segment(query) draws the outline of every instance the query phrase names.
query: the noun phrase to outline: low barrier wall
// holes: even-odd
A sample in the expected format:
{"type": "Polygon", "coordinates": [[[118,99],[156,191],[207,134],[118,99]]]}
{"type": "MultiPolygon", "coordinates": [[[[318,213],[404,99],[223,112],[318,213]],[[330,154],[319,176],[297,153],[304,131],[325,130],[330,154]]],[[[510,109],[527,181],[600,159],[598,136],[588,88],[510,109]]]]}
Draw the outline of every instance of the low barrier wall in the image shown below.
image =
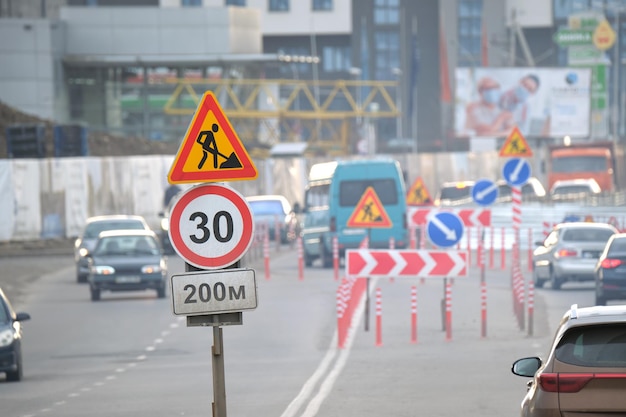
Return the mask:
{"type": "MultiPolygon", "coordinates": [[[[158,228],[160,221],[159,213],[163,211],[163,195],[168,184],[167,177],[174,155],[152,155],[128,157],[84,157],[33,159],[0,159],[0,242],[77,237],[87,217],[105,214],[135,214],[144,216],[151,226],[158,228]]],[[[466,156],[455,154],[419,155],[396,156],[405,171],[408,186],[416,177],[422,177],[433,196],[436,191],[433,186],[437,178],[444,180],[467,178],[497,178],[501,161],[490,154],[466,156]]],[[[308,170],[312,164],[328,160],[295,157],[254,161],[259,175],[254,181],[235,181],[227,183],[246,196],[261,194],[282,194],[291,202],[303,202],[308,170]]],[[[535,238],[542,236],[543,222],[559,222],[569,212],[586,212],[599,219],[625,212],[622,207],[617,211],[614,206],[581,206],[565,204],[545,206],[529,203],[522,206],[522,227],[532,229],[535,238]]],[[[493,226],[509,229],[511,225],[511,206],[505,204],[493,207],[493,226]]],[[[507,232],[506,244],[509,248],[513,237],[507,232]]],[[[624,219],[619,217],[620,224],[624,225],[624,219]]]]}

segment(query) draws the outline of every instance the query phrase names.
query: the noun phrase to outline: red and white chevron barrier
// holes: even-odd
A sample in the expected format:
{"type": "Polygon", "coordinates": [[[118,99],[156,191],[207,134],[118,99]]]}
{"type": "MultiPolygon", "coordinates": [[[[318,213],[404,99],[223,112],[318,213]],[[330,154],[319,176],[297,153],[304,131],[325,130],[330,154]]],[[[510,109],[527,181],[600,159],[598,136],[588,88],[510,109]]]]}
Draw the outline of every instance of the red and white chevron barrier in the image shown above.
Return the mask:
{"type": "Polygon", "coordinates": [[[453,250],[384,250],[358,249],[346,251],[345,264],[345,272],[347,276],[359,276],[363,277],[382,276],[400,277],[404,276],[429,278],[434,277],[462,277],[467,276],[468,255],[467,251],[453,250]]]}
{"type": "Polygon", "coordinates": [[[424,208],[410,207],[408,213],[408,223],[413,225],[420,226],[427,224],[430,216],[434,213],[444,211],[456,213],[460,218],[466,227],[481,226],[491,226],[491,210],[486,208],[447,209],[435,208],[424,208]]]}

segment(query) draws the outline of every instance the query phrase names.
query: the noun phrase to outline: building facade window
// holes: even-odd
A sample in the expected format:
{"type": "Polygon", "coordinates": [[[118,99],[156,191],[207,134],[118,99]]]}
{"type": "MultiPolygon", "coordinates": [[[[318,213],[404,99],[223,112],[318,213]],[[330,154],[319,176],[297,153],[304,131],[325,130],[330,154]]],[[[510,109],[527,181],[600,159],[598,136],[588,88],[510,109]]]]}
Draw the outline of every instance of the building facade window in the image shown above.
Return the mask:
{"type": "Polygon", "coordinates": [[[458,65],[462,67],[471,67],[480,66],[481,62],[482,26],[482,22],[483,0],[460,0],[458,4],[458,40],[457,57],[458,65]]]}
{"type": "Polygon", "coordinates": [[[228,6],[240,6],[245,7],[246,5],[246,0],[225,0],[225,5],[228,6]]]}
{"type": "Polygon", "coordinates": [[[315,11],[332,11],[333,9],[333,0],[313,0],[312,3],[312,10],[315,11]]]}
{"type": "Polygon", "coordinates": [[[184,7],[197,7],[202,6],[202,0],[182,0],[180,4],[184,7]]]}
{"type": "MultiPolygon", "coordinates": [[[[312,63],[300,62],[295,58],[291,62],[282,64],[279,71],[281,76],[288,78],[298,79],[303,78],[308,78],[312,71],[312,63]]],[[[310,56],[310,51],[304,47],[286,47],[277,52],[281,55],[286,55],[292,57],[305,57],[310,56]]]]}
{"type": "Polygon", "coordinates": [[[378,25],[395,25],[399,24],[399,0],[375,0],[374,7],[374,23],[378,25]]]}
{"type": "Polygon", "coordinates": [[[322,50],[322,68],[324,72],[343,72],[348,71],[352,67],[351,60],[351,49],[348,47],[343,47],[325,46],[322,50]]]}
{"type": "Polygon", "coordinates": [[[272,12],[278,12],[276,11],[282,12],[289,11],[289,0],[269,0],[269,11],[272,12]]]}
{"type": "MultiPolygon", "coordinates": [[[[567,19],[569,15],[575,13],[585,11],[589,11],[591,5],[589,0],[554,0],[553,5],[554,20],[563,19],[567,19]]],[[[598,3],[596,0],[592,3],[598,3]]],[[[596,4],[594,7],[598,5],[596,4]]]]}
{"type": "Polygon", "coordinates": [[[378,80],[394,80],[395,78],[392,69],[400,67],[400,42],[399,35],[397,30],[387,30],[377,29],[374,34],[375,52],[375,78],[378,80]]]}

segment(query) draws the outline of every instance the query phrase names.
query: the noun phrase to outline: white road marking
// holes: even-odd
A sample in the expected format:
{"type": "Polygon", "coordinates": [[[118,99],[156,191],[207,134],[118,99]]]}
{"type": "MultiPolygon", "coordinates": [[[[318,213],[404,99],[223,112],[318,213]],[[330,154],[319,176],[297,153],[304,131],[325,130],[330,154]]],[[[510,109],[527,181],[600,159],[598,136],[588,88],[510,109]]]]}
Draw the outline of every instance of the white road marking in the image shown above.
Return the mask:
{"type": "MultiPolygon", "coordinates": [[[[308,400],[306,408],[300,417],[314,417],[317,413],[322,403],[330,393],[334,384],[348,360],[353,342],[356,334],[356,329],[365,309],[364,294],[358,304],[358,308],[354,311],[343,350],[337,347],[337,334],[334,335],[326,354],[313,374],[306,382],[299,393],[280,416],[283,417],[293,417],[303,404],[308,400]],[[313,389],[337,355],[338,356],[332,367],[323,380],[317,393],[314,397],[310,398],[313,389]]],[[[365,290],[374,289],[378,278],[371,278],[371,283],[370,288],[365,290]]]]}

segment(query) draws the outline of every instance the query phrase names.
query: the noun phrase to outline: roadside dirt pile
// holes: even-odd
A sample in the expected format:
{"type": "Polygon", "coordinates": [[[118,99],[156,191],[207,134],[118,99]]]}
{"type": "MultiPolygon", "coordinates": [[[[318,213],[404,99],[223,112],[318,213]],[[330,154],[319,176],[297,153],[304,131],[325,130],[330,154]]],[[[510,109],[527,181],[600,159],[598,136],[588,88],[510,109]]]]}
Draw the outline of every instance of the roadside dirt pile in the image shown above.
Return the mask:
{"type": "MultiPolygon", "coordinates": [[[[141,137],[123,137],[97,132],[88,131],[87,136],[89,155],[99,157],[108,156],[159,155],[173,155],[178,152],[179,143],[154,141],[141,137]]],[[[54,148],[53,129],[55,122],[24,113],[13,108],[0,101],[0,158],[8,158],[7,149],[6,127],[17,124],[40,124],[45,126],[45,139],[46,157],[54,157],[54,148]]]]}

